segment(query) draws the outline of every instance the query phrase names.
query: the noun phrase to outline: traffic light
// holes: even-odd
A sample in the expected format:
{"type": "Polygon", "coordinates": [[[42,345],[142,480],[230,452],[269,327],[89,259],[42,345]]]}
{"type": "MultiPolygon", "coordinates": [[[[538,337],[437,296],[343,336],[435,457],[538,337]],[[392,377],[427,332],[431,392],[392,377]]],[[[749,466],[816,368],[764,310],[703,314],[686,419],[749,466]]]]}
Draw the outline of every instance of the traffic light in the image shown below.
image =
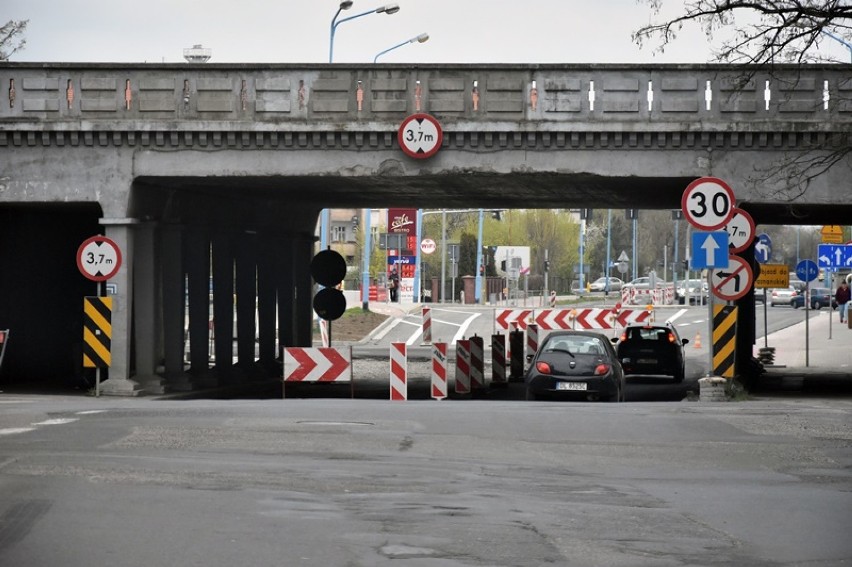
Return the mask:
{"type": "Polygon", "coordinates": [[[500,221],[501,219],[501,211],[499,210],[493,210],[492,213],[492,218],[496,219],[494,220],[500,221]]]}
{"type": "Polygon", "coordinates": [[[550,262],[549,260],[545,260],[544,263],[544,268],[545,272],[548,272],[550,267],[550,262]]]}

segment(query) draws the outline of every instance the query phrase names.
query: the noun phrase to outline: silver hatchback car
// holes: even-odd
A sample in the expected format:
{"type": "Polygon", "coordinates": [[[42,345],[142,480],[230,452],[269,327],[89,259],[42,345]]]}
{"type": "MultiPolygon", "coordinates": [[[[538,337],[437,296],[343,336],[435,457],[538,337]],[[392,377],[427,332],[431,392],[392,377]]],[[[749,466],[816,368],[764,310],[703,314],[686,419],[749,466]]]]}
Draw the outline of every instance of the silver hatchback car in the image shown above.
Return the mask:
{"type": "Polygon", "coordinates": [[[769,305],[773,307],[777,305],[781,305],[792,306],[793,302],[793,299],[798,293],[792,285],[787,288],[775,288],[771,289],[768,295],[769,305]]]}

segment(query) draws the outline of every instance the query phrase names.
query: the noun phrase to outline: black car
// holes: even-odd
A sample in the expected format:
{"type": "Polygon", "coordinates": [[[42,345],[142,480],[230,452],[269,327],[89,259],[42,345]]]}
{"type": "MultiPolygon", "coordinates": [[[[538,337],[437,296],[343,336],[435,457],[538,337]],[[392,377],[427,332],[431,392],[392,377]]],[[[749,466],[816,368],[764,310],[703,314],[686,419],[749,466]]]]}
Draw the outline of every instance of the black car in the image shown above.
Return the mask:
{"type": "MultiPolygon", "coordinates": [[[[810,308],[818,310],[822,308],[831,306],[835,310],[837,306],[835,299],[834,301],[832,290],[828,288],[815,287],[808,290],[810,308]]],[[[805,296],[803,292],[794,297],[791,301],[791,305],[795,308],[802,308],[805,304],[805,296]]]]}
{"type": "Polygon", "coordinates": [[[622,365],[625,375],[669,375],[674,377],[675,382],[682,382],[685,375],[685,366],[684,345],[688,343],[688,339],[681,339],[676,330],[671,324],[662,324],[640,325],[629,325],[617,340],[617,356],[622,365]]]}
{"type": "Polygon", "coordinates": [[[535,354],[527,356],[530,366],[525,375],[527,400],[544,399],[575,399],[593,401],[603,400],[618,402],[624,400],[625,385],[624,374],[614,349],[606,337],[598,333],[586,331],[557,331],[549,334],[544,340],[535,354]]]}

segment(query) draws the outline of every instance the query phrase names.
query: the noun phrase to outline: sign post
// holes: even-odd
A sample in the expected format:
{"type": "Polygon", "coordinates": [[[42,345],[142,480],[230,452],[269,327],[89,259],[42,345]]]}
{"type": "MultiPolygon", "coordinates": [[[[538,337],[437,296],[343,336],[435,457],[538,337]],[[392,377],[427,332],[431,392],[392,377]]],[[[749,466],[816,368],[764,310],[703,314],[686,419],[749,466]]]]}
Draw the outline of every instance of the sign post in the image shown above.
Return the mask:
{"type": "MultiPolygon", "coordinates": [[[[805,301],[806,315],[805,319],[806,327],[805,345],[806,347],[806,367],[809,366],[809,315],[808,311],[809,297],[809,283],[817,278],[819,270],[816,263],[811,260],[807,259],[799,262],[796,268],[796,273],[799,278],[806,283],[805,290],[805,301]]],[[[829,317],[829,339],[832,339],[831,317],[829,317]]]]}
{"type": "MultiPolygon", "coordinates": [[[[689,223],[700,231],[716,231],[726,226],[733,216],[735,199],[733,191],[727,183],[720,179],[713,177],[702,177],[691,182],[684,191],[681,202],[684,215],[689,223]]],[[[711,289],[708,304],[708,318],[711,328],[711,336],[714,317],[713,285],[708,274],[708,285],[711,289]]],[[[713,349],[709,349],[708,377],[712,374],[714,366],[713,349]]],[[[705,236],[705,243],[710,247],[718,243],[714,238],[712,242],[707,241],[705,236]]],[[[693,245],[693,258],[699,254],[693,245]]],[[[710,256],[705,247],[705,258],[710,256]]],[[[714,263],[717,258],[713,255],[714,263]]],[[[729,247],[726,243],[725,250],[729,247]]],[[[729,285],[726,281],[725,288],[729,285]]]]}
{"type": "Polygon", "coordinates": [[[88,349],[88,354],[84,354],[83,367],[96,367],[96,397],[99,397],[100,372],[102,367],[109,367],[111,363],[111,324],[112,298],[107,298],[104,282],[116,275],[122,264],[121,250],[115,242],[106,236],[97,235],[87,239],[79,246],[76,257],[78,268],[83,276],[90,280],[97,282],[97,297],[84,299],[84,349],[88,349]]]}

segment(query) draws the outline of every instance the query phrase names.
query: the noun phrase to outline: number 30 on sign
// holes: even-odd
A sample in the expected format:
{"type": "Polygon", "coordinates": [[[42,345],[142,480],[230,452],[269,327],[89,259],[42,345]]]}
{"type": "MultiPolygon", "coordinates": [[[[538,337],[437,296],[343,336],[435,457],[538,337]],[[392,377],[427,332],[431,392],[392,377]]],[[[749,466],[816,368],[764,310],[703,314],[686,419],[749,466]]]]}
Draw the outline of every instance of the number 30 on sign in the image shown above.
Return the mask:
{"type": "Polygon", "coordinates": [[[702,177],[689,184],[682,196],[682,210],[687,220],[695,227],[703,231],[713,231],[724,227],[730,220],[734,212],[735,197],[731,188],[723,180],[713,177],[702,177]]]}

